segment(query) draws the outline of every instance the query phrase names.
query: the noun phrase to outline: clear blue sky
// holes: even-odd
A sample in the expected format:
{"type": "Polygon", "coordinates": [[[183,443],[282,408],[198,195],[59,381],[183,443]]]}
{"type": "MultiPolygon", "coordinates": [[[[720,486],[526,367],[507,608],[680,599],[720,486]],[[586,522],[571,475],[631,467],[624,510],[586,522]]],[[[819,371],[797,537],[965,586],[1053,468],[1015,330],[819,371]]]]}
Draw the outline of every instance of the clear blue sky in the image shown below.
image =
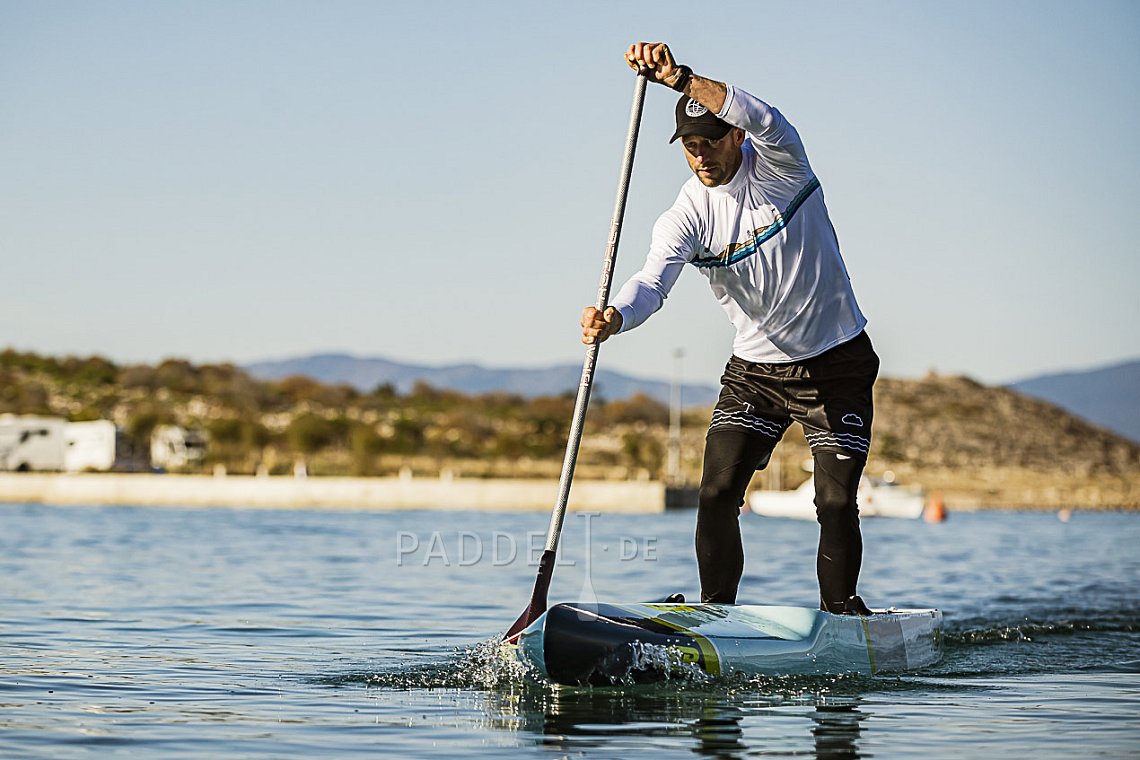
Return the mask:
{"type": "MultiPolygon", "coordinates": [[[[799,129],[819,177],[886,376],[918,376],[932,369],[998,383],[1049,370],[1097,366],[1140,356],[1140,5],[1134,2],[630,3],[246,1],[153,2],[1,0],[0,28],[0,345],[52,354],[101,354],[118,361],[247,361],[333,350],[432,364],[472,361],[494,366],[536,366],[581,360],[577,316],[593,300],[609,226],[633,84],[621,57],[629,41],[662,39],[697,72],[737,84],[779,107],[799,129]]],[[[697,271],[687,271],[663,310],[641,328],[607,343],[600,359],[605,367],[651,376],[669,376],[675,348],[685,350],[684,379],[714,384],[730,350],[732,330],[697,271]]],[[[671,203],[688,172],[677,147],[670,145],[673,94],[650,87],[614,287],[641,265],[654,218],[671,203]]]]}

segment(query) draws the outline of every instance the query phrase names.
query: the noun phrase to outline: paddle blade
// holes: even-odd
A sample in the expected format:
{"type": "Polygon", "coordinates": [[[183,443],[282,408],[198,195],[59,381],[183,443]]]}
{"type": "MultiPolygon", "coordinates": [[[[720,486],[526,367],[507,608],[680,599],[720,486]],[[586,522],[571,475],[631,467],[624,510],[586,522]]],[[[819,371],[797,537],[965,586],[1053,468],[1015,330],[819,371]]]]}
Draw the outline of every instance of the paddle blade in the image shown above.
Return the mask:
{"type": "Polygon", "coordinates": [[[541,557],[535,585],[530,601],[527,607],[504,635],[504,641],[513,642],[523,630],[536,620],[546,611],[548,594],[555,565],[556,552],[552,550],[545,550],[541,557]]]}

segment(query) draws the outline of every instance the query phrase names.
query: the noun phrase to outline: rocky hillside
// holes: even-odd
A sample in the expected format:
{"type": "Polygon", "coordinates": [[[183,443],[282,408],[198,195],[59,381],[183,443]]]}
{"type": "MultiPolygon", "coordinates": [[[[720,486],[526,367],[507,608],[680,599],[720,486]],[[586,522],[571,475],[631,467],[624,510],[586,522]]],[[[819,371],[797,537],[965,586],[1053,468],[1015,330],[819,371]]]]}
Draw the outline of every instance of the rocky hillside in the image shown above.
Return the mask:
{"type": "MultiPolygon", "coordinates": [[[[917,484],[939,494],[950,509],[990,507],[1053,509],[1068,507],[1109,508],[1140,508],[1140,445],[1071,415],[1059,408],[1008,389],[982,385],[968,378],[931,375],[920,380],[880,379],[876,385],[876,412],[868,472],[878,476],[890,471],[898,482],[917,484]]],[[[787,431],[772,465],[753,479],[753,488],[793,488],[809,477],[810,452],[797,425],[787,431]]],[[[699,477],[699,457],[703,441],[703,423],[695,418],[684,442],[686,477],[699,477]]]]}
{"type": "Polygon", "coordinates": [[[1034,507],[1091,506],[1140,506],[1140,445],[1075,417],[1057,407],[1004,388],[986,387],[967,378],[930,376],[918,381],[883,379],[876,385],[877,410],[875,424],[876,464],[893,468],[898,477],[944,491],[947,500],[975,504],[1034,507]]]}
{"type": "MultiPolygon", "coordinates": [[[[110,418],[141,443],[157,423],[201,428],[210,438],[209,458],[199,466],[206,471],[219,465],[234,473],[287,474],[302,459],[312,475],[385,475],[407,470],[425,476],[558,477],[574,400],[566,395],[529,398],[500,392],[471,395],[419,385],[406,394],[386,385],[368,393],[298,377],[263,382],[230,365],[198,365],[172,360],[156,366],[119,366],[98,357],[60,359],[0,350],[0,413],[57,415],[73,420],[110,418]]],[[[967,378],[932,376],[919,380],[881,379],[876,387],[877,408],[869,473],[892,471],[899,482],[919,484],[940,494],[951,509],[977,507],[1058,508],[1063,507],[1140,508],[1140,445],[1072,416],[1057,407],[1004,388],[984,386],[967,378]]],[[[590,407],[577,473],[584,478],[666,478],[669,410],[648,395],[618,401],[596,400],[590,407]]],[[[754,487],[792,488],[808,477],[803,464],[811,458],[800,429],[789,430],[771,468],[755,477],[754,487]]],[[[698,480],[708,409],[685,412],[681,442],[680,479],[693,484],[698,480]]]]}

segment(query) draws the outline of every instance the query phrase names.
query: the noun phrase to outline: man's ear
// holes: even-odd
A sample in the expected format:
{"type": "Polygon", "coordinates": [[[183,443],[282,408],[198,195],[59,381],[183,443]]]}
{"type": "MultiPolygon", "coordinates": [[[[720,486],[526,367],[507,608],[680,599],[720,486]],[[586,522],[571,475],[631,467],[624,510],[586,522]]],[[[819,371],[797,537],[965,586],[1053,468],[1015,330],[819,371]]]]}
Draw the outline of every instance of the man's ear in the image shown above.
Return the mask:
{"type": "Polygon", "coordinates": [[[732,127],[732,138],[735,145],[739,147],[743,144],[746,134],[744,130],[740,128],[732,127]]]}

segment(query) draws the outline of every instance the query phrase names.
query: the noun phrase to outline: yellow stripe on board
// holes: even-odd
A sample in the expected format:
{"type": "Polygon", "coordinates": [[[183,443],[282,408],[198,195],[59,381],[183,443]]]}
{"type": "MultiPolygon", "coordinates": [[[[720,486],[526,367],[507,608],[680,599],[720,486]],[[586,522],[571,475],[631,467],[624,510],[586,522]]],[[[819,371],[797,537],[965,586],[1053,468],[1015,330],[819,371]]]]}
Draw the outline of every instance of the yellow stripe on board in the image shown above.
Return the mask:
{"type": "MultiPolygon", "coordinates": [[[[705,671],[712,675],[719,675],[721,671],[721,666],[718,653],[709,639],[696,633],[684,626],[656,616],[649,616],[648,619],[691,637],[697,645],[697,650],[687,647],[676,645],[676,649],[681,650],[683,661],[698,664],[699,657],[703,655],[705,671]]],[[[641,617],[646,617],[642,611],[637,609],[620,605],[613,605],[641,617]]],[[[675,611],[696,611],[692,606],[675,605],[670,608],[675,611]]]]}
{"type": "Polygon", "coordinates": [[[861,616],[860,618],[862,625],[864,631],[871,673],[873,676],[875,673],[875,668],[873,648],[869,626],[866,618],[861,616]]]}

